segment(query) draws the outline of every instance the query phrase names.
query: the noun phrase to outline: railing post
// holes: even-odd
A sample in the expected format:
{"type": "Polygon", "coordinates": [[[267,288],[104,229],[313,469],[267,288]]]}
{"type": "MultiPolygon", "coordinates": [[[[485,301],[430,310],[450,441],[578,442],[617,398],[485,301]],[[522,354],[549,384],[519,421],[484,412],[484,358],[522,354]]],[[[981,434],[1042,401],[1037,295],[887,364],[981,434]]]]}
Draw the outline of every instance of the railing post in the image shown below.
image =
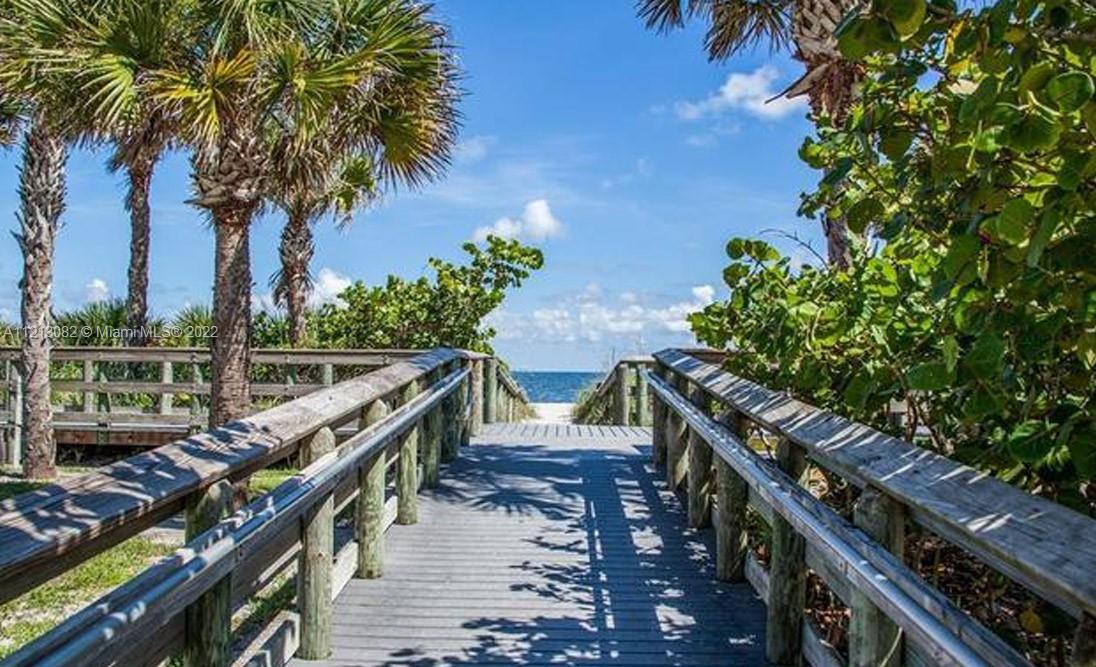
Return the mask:
{"type": "MultiPolygon", "coordinates": [[[[771,529],[772,540],[766,632],[766,656],[772,665],[798,665],[801,653],[801,632],[805,602],[805,541],[785,519],[774,512],[771,529]]],[[[806,469],[806,459],[802,449],[785,438],[780,438],[776,450],[776,463],[792,480],[799,481],[806,469]]]]}
{"type": "Polygon", "coordinates": [[[614,393],[613,408],[614,408],[613,423],[626,426],[630,424],[630,398],[628,378],[629,370],[630,366],[626,361],[620,361],[614,370],[615,382],[613,389],[614,393]]]}
{"type": "MultiPolygon", "coordinates": [[[[356,513],[358,549],[357,577],[367,579],[379,578],[382,574],[384,557],[384,525],[387,455],[386,450],[381,450],[359,470],[359,490],[356,513]]],[[[389,407],[383,399],[372,401],[366,408],[363,417],[363,427],[368,427],[384,419],[389,413],[389,407]]]]}
{"type": "MultiPolygon", "coordinates": [[[[472,395],[470,426],[470,436],[476,436],[481,433],[484,420],[484,359],[473,359],[471,363],[471,383],[470,387],[472,395]]],[[[466,440],[461,442],[466,445],[466,440]]]]}
{"type": "MultiPolygon", "coordinates": [[[[688,430],[688,466],[687,481],[688,503],[688,523],[691,528],[702,528],[710,525],[711,511],[711,487],[712,451],[709,444],[693,429],[688,430]]],[[[692,404],[703,411],[708,396],[701,387],[694,385],[689,397],[692,404]]]]}
{"type": "MultiPolygon", "coordinates": [[[[721,457],[715,456],[717,494],[718,522],[716,529],[717,552],[716,565],[716,578],[721,581],[739,582],[744,580],[744,568],[748,547],[748,538],[746,528],[746,514],[748,499],[748,486],[743,478],[721,457]]],[[[746,422],[737,412],[730,410],[723,417],[722,422],[746,444],[747,436],[746,422]]]]}
{"type": "MultiPolygon", "coordinates": [[[[95,392],[86,388],[83,394],[83,401],[82,408],[84,413],[90,413],[95,411],[95,392]]],[[[83,360],[82,376],[83,382],[88,383],[95,381],[94,362],[90,359],[83,360]]]]}
{"type": "Polygon", "coordinates": [[[497,361],[494,357],[490,357],[484,360],[483,371],[483,404],[484,408],[483,423],[489,424],[497,421],[497,410],[498,406],[497,399],[498,384],[497,361]]]}
{"type": "MultiPolygon", "coordinates": [[[[403,435],[400,442],[397,481],[397,513],[396,522],[402,525],[417,524],[418,455],[418,446],[423,423],[420,421],[403,435]]],[[[402,398],[404,403],[408,402],[414,398],[420,393],[420,380],[414,380],[405,387],[402,398]]]]}
{"type": "MultiPolygon", "coordinates": [[[[422,423],[423,427],[424,487],[433,488],[438,485],[442,440],[442,414],[443,406],[439,403],[425,415],[422,423]]],[[[431,386],[438,382],[442,376],[440,367],[426,376],[431,386]]]]}
{"type": "MultiPolygon", "coordinates": [[[[666,420],[666,468],[667,482],[671,490],[677,490],[686,477],[686,461],[685,456],[687,445],[687,429],[684,420],[672,410],[668,410],[668,416],[666,420]]],[[[671,384],[679,393],[684,394],[688,384],[687,379],[682,376],[674,374],[671,384]]]]}
{"type": "Polygon", "coordinates": [[[14,466],[21,466],[22,460],[23,425],[24,421],[23,382],[22,372],[20,363],[12,361],[10,366],[8,378],[9,386],[9,401],[12,418],[12,434],[9,449],[9,462],[14,466]]]}
{"type": "Polygon", "coordinates": [[[323,385],[331,385],[334,381],[334,373],[333,364],[327,363],[322,365],[321,370],[321,381],[323,385]]]}
{"type": "MultiPolygon", "coordinates": [[[[227,575],[186,608],[185,625],[184,664],[190,667],[219,667],[228,665],[231,657],[231,575],[227,575]]],[[[222,479],[188,500],[186,512],[186,542],[190,541],[229,514],[233,495],[232,483],[222,479]]]]}
{"type": "MultiPolygon", "coordinates": [[[[196,432],[196,426],[202,413],[200,394],[196,393],[192,393],[190,410],[191,416],[191,427],[188,429],[192,434],[196,432]]],[[[196,361],[190,363],[192,374],[192,381],[195,386],[203,384],[203,378],[201,364],[196,361]]]]}
{"type": "MultiPolygon", "coordinates": [[[[652,462],[656,467],[665,463],[666,457],[667,414],[669,410],[668,406],[656,395],[653,404],[652,439],[652,462]]],[[[653,368],[653,372],[660,378],[665,380],[667,376],[667,370],[659,364],[653,368]]]]}
{"type": "Polygon", "coordinates": [[[637,409],[636,426],[650,426],[652,422],[651,411],[651,403],[649,387],[644,370],[644,365],[637,363],[636,370],[636,397],[637,409]]]}
{"type": "MultiPolygon", "coordinates": [[[[903,653],[899,628],[865,596],[854,587],[850,594],[849,667],[898,667],[902,664],[903,653]]],[[[901,559],[905,541],[905,512],[903,506],[877,489],[869,486],[864,489],[854,506],[854,524],[901,559]]]]}
{"type": "MultiPolygon", "coordinates": [[[[453,460],[457,455],[460,444],[462,426],[460,422],[460,413],[461,401],[465,394],[464,388],[466,380],[462,380],[461,384],[443,401],[443,424],[442,429],[443,437],[441,447],[441,461],[446,462],[453,460]]],[[[460,362],[453,362],[446,368],[446,375],[455,370],[460,370],[460,362]]]]}
{"type": "MultiPolygon", "coordinates": [[[[166,391],[162,391],[160,398],[159,410],[160,414],[170,414],[173,406],[173,393],[166,391]]],[[[161,364],[161,383],[169,387],[173,382],[173,364],[169,361],[163,361],[161,364]]]]}
{"type": "MultiPolygon", "coordinates": [[[[302,546],[299,558],[298,596],[301,619],[300,642],[297,655],[306,660],[324,659],[330,655],[332,615],[332,577],[334,542],[334,501],[330,492],[303,517],[302,546]]],[[[325,427],[319,430],[302,448],[302,465],[309,465],[335,449],[335,436],[330,428],[325,427]]]]}
{"type": "Polygon", "coordinates": [[[1086,612],[1082,612],[1082,616],[1075,631],[1071,665],[1075,667],[1096,667],[1096,617],[1086,612]]]}

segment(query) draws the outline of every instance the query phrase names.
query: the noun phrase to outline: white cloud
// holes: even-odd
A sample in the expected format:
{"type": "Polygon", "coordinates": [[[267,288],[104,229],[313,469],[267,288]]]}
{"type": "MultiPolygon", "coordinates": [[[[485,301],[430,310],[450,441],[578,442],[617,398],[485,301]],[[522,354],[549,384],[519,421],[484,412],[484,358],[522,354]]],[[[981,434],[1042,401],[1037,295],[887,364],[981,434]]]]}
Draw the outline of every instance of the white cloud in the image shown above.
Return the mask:
{"type": "Polygon", "coordinates": [[[497,330],[500,339],[529,342],[572,343],[576,342],[629,341],[651,337],[656,338],[669,336],[680,342],[691,339],[687,316],[714,302],[715,288],[710,285],[699,285],[691,289],[691,297],[674,301],[669,299],[646,296],[629,291],[619,294],[618,303],[605,303],[603,290],[594,282],[582,290],[563,299],[559,303],[527,313],[497,311],[489,317],[489,323],[497,330]]]}
{"type": "Polygon", "coordinates": [[[106,282],[100,278],[93,278],[90,282],[85,285],[84,290],[85,301],[89,303],[100,302],[109,299],[110,295],[110,289],[106,282]]]}
{"type": "Polygon", "coordinates": [[[694,121],[713,116],[717,116],[732,110],[741,111],[763,119],[775,120],[806,107],[806,100],[802,97],[791,99],[781,97],[768,101],[780,92],[774,85],[780,76],[778,70],[770,65],[764,65],[749,73],[734,72],[730,74],[719,90],[706,98],[695,102],[682,101],[674,105],[675,112],[681,120],[694,121]]]}
{"type": "Polygon", "coordinates": [[[318,272],[310,298],[310,306],[314,307],[322,304],[340,302],[337,296],[352,284],[352,280],[330,268],[324,267],[318,272]]]}
{"type": "Polygon", "coordinates": [[[508,217],[501,218],[492,225],[479,227],[474,231],[473,239],[478,242],[485,240],[489,235],[510,239],[518,239],[537,242],[560,236],[564,230],[564,226],[552,213],[546,199],[538,199],[528,202],[525,206],[521,216],[516,219],[508,217]]]}
{"type": "Polygon", "coordinates": [[[490,147],[494,142],[493,137],[477,135],[464,139],[458,143],[454,151],[454,155],[457,161],[465,163],[472,163],[477,162],[485,158],[489,151],[490,147]]]}

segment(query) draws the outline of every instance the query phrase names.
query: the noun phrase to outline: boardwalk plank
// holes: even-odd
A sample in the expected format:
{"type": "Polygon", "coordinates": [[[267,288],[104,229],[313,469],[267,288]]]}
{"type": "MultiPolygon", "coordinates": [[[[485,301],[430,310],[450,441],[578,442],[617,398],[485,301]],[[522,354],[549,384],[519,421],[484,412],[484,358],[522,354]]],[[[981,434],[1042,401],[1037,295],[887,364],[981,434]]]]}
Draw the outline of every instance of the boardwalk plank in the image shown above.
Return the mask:
{"type": "Polygon", "coordinates": [[[651,429],[539,424],[491,424],[442,474],[440,486],[421,496],[420,524],[393,527],[389,535],[386,576],[376,580],[351,580],[335,603],[332,658],[325,661],[293,661],[293,667],[484,665],[613,665],[619,667],[665,665],[764,665],[764,607],[748,585],[716,582],[711,532],[687,529],[683,508],[646,461],[651,429]]]}

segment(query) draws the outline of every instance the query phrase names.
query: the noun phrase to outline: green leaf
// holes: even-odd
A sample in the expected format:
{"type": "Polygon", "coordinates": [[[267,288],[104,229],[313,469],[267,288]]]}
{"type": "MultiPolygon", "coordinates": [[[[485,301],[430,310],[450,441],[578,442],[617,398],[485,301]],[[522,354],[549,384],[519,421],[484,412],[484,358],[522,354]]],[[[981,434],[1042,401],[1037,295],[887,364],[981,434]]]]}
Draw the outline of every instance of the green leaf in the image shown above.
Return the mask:
{"type": "Polygon", "coordinates": [[[941,267],[948,279],[954,280],[959,274],[978,253],[981,247],[981,243],[977,236],[965,235],[954,239],[948,251],[941,263],[941,267]]]}
{"type": "Polygon", "coordinates": [[[948,373],[954,373],[957,366],[959,351],[958,343],[954,336],[946,336],[943,340],[942,351],[948,373]]]}
{"type": "Polygon", "coordinates": [[[726,284],[730,287],[737,287],[742,278],[746,277],[749,273],[749,267],[744,264],[736,262],[729,265],[723,270],[723,277],[726,284]]]}
{"type": "Polygon", "coordinates": [[[1049,80],[1045,86],[1045,92],[1052,102],[1064,113],[1070,113],[1079,109],[1092,99],[1094,91],[1094,85],[1092,79],[1086,72],[1073,71],[1061,74],[1049,80]]]}
{"type": "Polygon", "coordinates": [[[861,235],[868,226],[874,222],[878,222],[884,213],[884,209],[881,203],[873,197],[869,197],[855,202],[848,210],[846,216],[846,222],[850,230],[861,235]]]}
{"type": "Polygon", "coordinates": [[[1090,480],[1096,477],[1096,433],[1090,425],[1088,428],[1077,427],[1071,433],[1067,446],[1072,461],[1081,479],[1090,480]]]}
{"type": "Polygon", "coordinates": [[[1029,420],[1015,427],[1008,437],[1006,444],[1009,451],[1017,460],[1028,463],[1034,463],[1044,458],[1053,446],[1053,441],[1045,436],[1046,432],[1045,424],[1040,421],[1029,420]]]}
{"type": "Polygon", "coordinates": [[[853,377],[845,389],[843,396],[846,404],[857,411],[863,410],[875,387],[872,375],[870,371],[866,369],[860,369],[853,377]]]}
{"type": "Polygon", "coordinates": [[[907,373],[907,382],[910,389],[924,391],[939,391],[948,387],[952,382],[954,378],[946,363],[933,361],[919,364],[911,368],[907,373]]]}
{"type": "Polygon", "coordinates": [[[976,377],[982,379],[990,379],[996,377],[1001,369],[1004,352],[1004,345],[1002,341],[996,334],[987,333],[978,338],[963,360],[964,366],[976,377]]]}
{"type": "Polygon", "coordinates": [[[924,0],[889,0],[885,5],[884,14],[901,37],[905,39],[916,33],[925,19],[926,13],[926,4],[924,0]]]}
{"type": "Polygon", "coordinates": [[[994,219],[991,232],[996,239],[1012,245],[1018,245],[1028,238],[1028,227],[1034,215],[1034,208],[1026,199],[1018,198],[1006,202],[998,216],[994,219]]]}
{"type": "Polygon", "coordinates": [[[1029,267],[1034,267],[1038,265],[1042,255],[1058,226],[1061,218],[1060,214],[1054,209],[1043,210],[1039,226],[1029,242],[1026,257],[1026,262],[1029,267]]]}
{"type": "Polygon", "coordinates": [[[859,16],[854,20],[840,25],[834,33],[838,40],[838,47],[844,57],[850,60],[860,60],[869,54],[878,51],[890,51],[896,49],[899,45],[898,34],[890,22],[882,18],[864,14],[859,16]]]}
{"type": "Polygon", "coordinates": [[[1024,152],[1049,149],[1056,145],[1060,136],[1061,128],[1059,124],[1039,111],[1029,111],[1016,123],[1004,137],[1011,148],[1024,152]]]}
{"type": "Polygon", "coordinates": [[[880,143],[880,150],[889,160],[894,161],[899,159],[904,156],[912,144],[913,136],[911,132],[904,130],[895,130],[883,133],[880,143]]]}
{"type": "Polygon", "coordinates": [[[965,418],[971,421],[977,421],[994,414],[998,413],[1002,408],[1002,404],[999,398],[994,394],[984,387],[979,386],[964,402],[963,407],[963,413],[965,418]]]}
{"type": "Polygon", "coordinates": [[[1062,189],[1069,191],[1076,191],[1083,179],[1088,165],[1090,161],[1090,155],[1079,151],[1071,151],[1063,155],[1063,162],[1062,167],[1058,171],[1057,182],[1062,189]]]}
{"type": "Polygon", "coordinates": [[[736,237],[731,239],[726,246],[726,252],[731,259],[737,260],[742,258],[746,253],[746,239],[736,237]]]}

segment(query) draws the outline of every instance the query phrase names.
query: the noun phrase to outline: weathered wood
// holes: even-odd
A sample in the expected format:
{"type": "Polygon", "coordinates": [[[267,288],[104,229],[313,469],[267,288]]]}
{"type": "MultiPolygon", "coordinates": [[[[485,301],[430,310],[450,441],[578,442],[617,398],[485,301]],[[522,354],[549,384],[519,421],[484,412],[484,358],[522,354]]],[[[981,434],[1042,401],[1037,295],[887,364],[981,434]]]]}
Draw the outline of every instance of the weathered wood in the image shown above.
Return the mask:
{"type": "Polygon", "coordinates": [[[78,478],[62,480],[42,489],[0,503],[0,602],[6,601],[132,535],[182,510],[188,495],[220,479],[243,477],[291,454],[299,441],[323,426],[335,426],[356,417],[364,405],[391,392],[435,367],[458,357],[452,350],[436,350],[358,377],[215,430],[102,467],[78,478]]]}
{"type": "Polygon", "coordinates": [[[1093,520],[1063,506],[1026,493],[984,473],[941,456],[738,377],[677,350],[667,350],[654,355],[663,364],[687,376],[724,402],[746,414],[749,419],[805,448],[809,458],[860,486],[875,486],[907,507],[910,519],[947,539],[1071,614],[1096,613],[1096,577],[1091,577],[1092,563],[1096,558],[1096,532],[1093,520]]]}
{"type": "MultiPolygon", "coordinates": [[[[357,524],[356,535],[359,543],[357,577],[369,579],[380,577],[383,571],[384,555],[384,540],[382,524],[384,515],[386,480],[386,461],[383,453],[365,462],[359,472],[360,485],[357,509],[357,524]]],[[[376,400],[369,405],[363,417],[363,426],[367,428],[383,420],[389,413],[389,409],[384,400],[376,400]]]]}
{"type": "Polygon", "coordinates": [[[643,365],[637,365],[636,384],[636,410],[637,414],[636,423],[637,426],[650,426],[652,423],[652,417],[651,413],[652,409],[649,389],[643,365]]]}
{"type": "Polygon", "coordinates": [[[173,382],[173,364],[169,361],[163,361],[161,364],[161,383],[166,386],[160,396],[159,407],[160,414],[167,414],[171,412],[173,405],[173,394],[170,390],[173,382]]]}
{"type": "Polygon", "coordinates": [[[630,365],[621,361],[615,368],[614,374],[613,413],[613,424],[628,426],[631,422],[631,412],[629,386],[630,365]]]}
{"type": "Polygon", "coordinates": [[[321,365],[321,382],[324,386],[334,384],[334,373],[333,364],[329,363],[326,363],[321,365]]]}
{"type": "Polygon", "coordinates": [[[470,436],[479,435],[482,430],[484,422],[484,407],[485,403],[484,390],[484,359],[471,360],[471,377],[470,381],[472,398],[471,409],[470,436]]]}
{"type": "MultiPolygon", "coordinates": [[[[665,403],[655,396],[653,400],[652,436],[652,463],[657,467],[663,465],[666,461],[667,409],[665,403]]],[[[667,373],[666,369],[660,365],[656,365],[652,372],[659,377],[665,378],[667,373]]]]}
{"type": "Polygon", "coordinates": [[[497,422],[498,398],[497,400],[498,386],[498,363],[496,359],[492,357],[483,360],[483,423],[488,424],[497,422]]]}
{"type": "MultiPolygon", "coordinates": [[[[901,667],[903,653],[901,635],[897,626],[865,596],[854,588],[850,591],[849,667],[901,667]]],[[[854,507],[854,524],[898,557],[902,557],[905,540],[905,513],[901,505],[873,487],[865,487],[854,507]]]]}
{"type": "Polygon", "coordinates": [[[1084,612],[1075,632],[1071,662],[1072,667],[1096,667],[1096,616],[1084,612]]]}
{"type": "MultiPolygon", "coordinates": [[[[456,457],[460,446],[461,426],[459,419],[460,402],[463,395],[464,384],[449,396],[443,403],[441,418],[442,422],[441,427],[442,433],[440,450],[441,462],[448,462],[456,457]]],[[[455,362],[447,366],[447,373],[459,369],[459,365],[455,362]]]]}
{"type": "MultiPolygon", "coordinates": [[[[711,485],[712,475],[712,452],[710,447],[702,438],[700,434],[690,430],[688,434],[687,513],[689,526],[693,528],[703,528],[710,525],[712,493],[711,485]]],[[[700,410],[704,409],[706,394],[695,387],[690,399],[700,410]]]]}
{"type": "MultiPolygon", "coordinates": [[[[396,493],[398,501],[397,524],[410,525],[418,521],[417,502],[417,493],[419,484],[418,471],[418,448],[422,430],[421,421],[403,435],[400,440],[396,485],[396,493]]],[[[405,403],[415,398],[420,392],[420,382],[416,380],[409,383],[402,392],[402,399],[405,403]]]]}
{"type": "MultiPolygon", "coordinates": [[[[806,571],[805,558],[805,541],[786,520],[775,515],[771,527],[771,556],[769,572],[770,590],[767,611],[766,640],[766,656],[773,665],[797,665],[800,657],[802,640],[801,630],[804,616],[806,571]]],[[[776,464],[794,480],[799,480],[808,467],[802,449],[783,438],[778,443],[776,451],[776,464]]]]}
{"type": "MultiPolygon", "coordinates": [[[[95,379],[94,361],[85,358],[82,365],[82,378],[85,383],[93,383],[95,379]]],[[[82,404],[83,412],[90,413],[95,411],[95,395],[94,391],[84,390],[82,404]]]]}
{"type": "MultiPolygon", "coordinates": [[[[745,559],[749,550],[747,528],[747,508],[749,499],[748,486],[726,461],[715,455],[716,482],[717,488],[718,523],[716,527],[717,554],[716,567],[716,578],[722,581],[738,582],[743,580],[745,559]]],[[[721,421],[734,433],[745,441],[745,423],[732,411],[728,411],[721,421]]]]}
{"type": "MultiPolygon", "coordinates": [[[[186,633],[183,656],[185,664],[189,667],[220,667],[228,664],[231,654],[231,575],[223,577],[186,609],[186,633]]],[[[220,480],[188,502],[186,514],[186,541],[190,542],[198,535],[216,524],[230,513],[234,486],[226,480],[220,480]]]]}
{"type": "MultiPolygon", "coordinates": [[[[332,574],[334,550],[334,503],[332,494],[328,494],[317,502],[303,520],[303,542],[298,569],[298,604],[301,620],[299,655],[306,659],[323,659],[330,655],[332,610],[332,574]]],[[[307,467],[335,449],[335,435],[329,427],[323,427],[302,447],[302,466],[307,467]]]]}
{"type": "Polygon", "coordinates": [[[8,403],[12,425],[9,432],[8,443],[7,462],[13,466],[22,466],[22,440],[24,414],[23,393],[23,381],[20,362],[10,359],[7,363],[8,403]]]}
{"type": "MultiPolygon", "coordinates": [[[[443,405],[439,406],[427,414],[423,422],[422,441],[424,474],[423,485],[427,488],[433,488],[437,486],[439,479],[439,471],[441,456],[443,420],[443,405]]],[[[428,380],[431,385],[442,377],[440,368],[428,376],[428,380]]]]}
{"type": "MultiPolygon", "coordinates": [[[[677,413],[671,410],[668,414],[666,421],[666,456],[667,463],[666,467],[667,483],[672,490],[678,489],[685,478],[687,473],[687,460],[685,455],[687,448],[687,429],[685,423],[677,413]]],[[[671,382],[678,391],[684,393],[688,383],[684,377],[673,375],[671,382]]]]}
{"type": "Polygon", "coordinates": [[[690,428],[700,429],[715,452],[735,469],[764,502],[808,540],[834,572],[840,572],[848,581],[848,586],[858,588],[902,628],[906,636],[919,647],[930,664],[959,667],[1008,665],[1014,667],[1029,664],[1012,647],[958,608],[948,598],[925,582],[893,555],[833,511],[799,484],[778,471],[727,429],[699,411],[667,383],[660,381],[652,385],[656,393],[684,418],[690,428]]]}

